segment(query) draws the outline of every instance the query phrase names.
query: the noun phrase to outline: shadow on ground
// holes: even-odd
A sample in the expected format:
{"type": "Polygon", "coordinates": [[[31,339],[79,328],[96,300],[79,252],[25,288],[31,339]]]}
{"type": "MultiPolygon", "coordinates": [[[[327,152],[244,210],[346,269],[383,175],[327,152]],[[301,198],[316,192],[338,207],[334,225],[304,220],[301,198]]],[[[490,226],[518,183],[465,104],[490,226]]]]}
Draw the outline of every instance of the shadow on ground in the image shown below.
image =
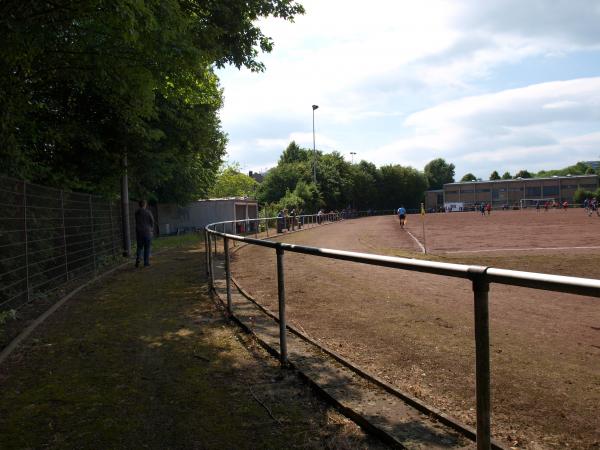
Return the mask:
{"type": "Polygon", "coordinates": [[[82,291],[44,323],[0,369],[0,440],[3,449],[22,448],[148,448],[152,449],[269,448],[383,448],[381,444],[366,435],[350,421],[325,405],[290,371],[283,369],[247,336],[228,324],[208,293],[204,277],[204,256],[199,249],[170,250],[156,257],[149,269],[127,268],[82,291]]]}

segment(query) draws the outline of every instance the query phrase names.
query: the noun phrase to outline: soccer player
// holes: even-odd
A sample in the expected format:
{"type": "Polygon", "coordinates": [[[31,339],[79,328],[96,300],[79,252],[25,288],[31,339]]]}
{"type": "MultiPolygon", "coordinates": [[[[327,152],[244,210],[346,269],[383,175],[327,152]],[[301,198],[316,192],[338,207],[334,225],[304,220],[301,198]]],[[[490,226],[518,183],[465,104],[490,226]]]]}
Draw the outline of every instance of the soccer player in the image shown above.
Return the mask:
{"type": "Polygon", "coordinates": [[[403,229],[406,221],[406,211],[402,204],[399,209],[398,207],[397,213],[399,218],[400,226],[403,229]]]}

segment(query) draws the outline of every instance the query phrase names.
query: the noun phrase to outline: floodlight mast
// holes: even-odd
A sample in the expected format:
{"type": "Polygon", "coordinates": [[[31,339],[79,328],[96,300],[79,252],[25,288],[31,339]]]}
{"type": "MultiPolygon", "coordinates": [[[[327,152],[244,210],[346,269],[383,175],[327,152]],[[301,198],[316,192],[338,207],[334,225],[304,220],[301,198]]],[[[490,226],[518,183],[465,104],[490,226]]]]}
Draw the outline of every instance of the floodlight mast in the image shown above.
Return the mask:
{"type": "Polygon", "coordinates": [[[316,186],[316,153],[315,134],[315,110],[319,108],[319,106],[317,105],[312,105],[313,119],[313,182],[316,186]]]}

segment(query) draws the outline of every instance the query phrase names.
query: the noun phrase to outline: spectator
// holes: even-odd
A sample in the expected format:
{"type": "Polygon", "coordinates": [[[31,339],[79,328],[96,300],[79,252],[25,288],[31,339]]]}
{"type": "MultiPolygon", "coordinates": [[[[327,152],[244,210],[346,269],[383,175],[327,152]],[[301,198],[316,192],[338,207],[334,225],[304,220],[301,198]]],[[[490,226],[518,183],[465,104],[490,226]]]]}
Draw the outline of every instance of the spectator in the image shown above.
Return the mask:
{"type": "Polygon", "coordinates": [[[143,251],[144,263],[144,267],[148,267],[150,264],[149,260],[154,227],[154,219],[152,213],[147,208],[147,202],[144,200],[139,200],[139,208],[135,213],[136,241],[137,241],[136,258],[135,267],[139,267],[142,253],[143,251]]]}

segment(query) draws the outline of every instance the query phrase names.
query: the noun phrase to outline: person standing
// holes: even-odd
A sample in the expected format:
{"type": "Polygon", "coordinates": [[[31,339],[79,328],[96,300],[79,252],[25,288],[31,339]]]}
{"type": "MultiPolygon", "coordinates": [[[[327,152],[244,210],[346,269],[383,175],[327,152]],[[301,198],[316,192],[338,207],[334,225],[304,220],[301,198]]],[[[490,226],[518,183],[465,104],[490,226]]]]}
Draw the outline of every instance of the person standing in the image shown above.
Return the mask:
{"type": "Polygon", "coordinates": [[[135,267],[139,267],[141,256],[143,250],[144,263],[144,267],[148,267],[150,265],[149,260],[154,227],[154,219],[152,213],[147,208],[147,202],[144,200],[140,200],[138,204],[139,208],[135,213],[136,236],[137,246],[135,267]]]}
{"type": "Polygon", "coordinates": [[[397,213],[399,218],[400,226],[403,229],[406,221],[406,210],[402,204],[399,209],[398,207],[397,213]]]}

